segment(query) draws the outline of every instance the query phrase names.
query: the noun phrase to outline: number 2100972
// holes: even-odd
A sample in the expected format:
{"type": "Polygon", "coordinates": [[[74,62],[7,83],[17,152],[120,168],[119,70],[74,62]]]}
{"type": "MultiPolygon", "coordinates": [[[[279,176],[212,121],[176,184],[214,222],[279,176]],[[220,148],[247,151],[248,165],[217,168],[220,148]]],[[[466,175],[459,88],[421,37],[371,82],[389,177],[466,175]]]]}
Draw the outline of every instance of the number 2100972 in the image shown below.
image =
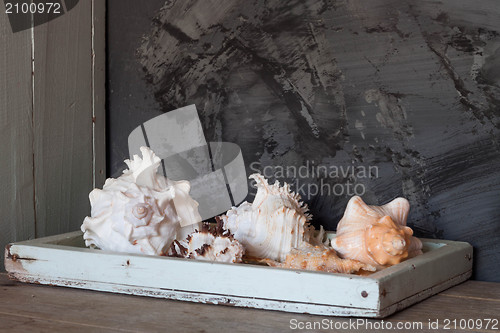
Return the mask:
{"type": "Polygon", "coordinates": [[[463,329],[499,329],[499,323],[498,319],[458,319],[460,320],[455,319],[451,320],[452,319],[443,319],[443,329],[447,330],[452,329],[450,330],[463,329]]]}
{"type": "Polygon", "coordinates": [[[49,2],[41,3],[26,3],[28,2],[20,3],[12,3],[8,2],[5,3],[6,13],[9,14],[29,14],[27,13],[36,14],[44,14],[42,13],[51,14],[49,13],[56,14],[61,14],[61,4],[56,2],[56,3],[49,2]]]}

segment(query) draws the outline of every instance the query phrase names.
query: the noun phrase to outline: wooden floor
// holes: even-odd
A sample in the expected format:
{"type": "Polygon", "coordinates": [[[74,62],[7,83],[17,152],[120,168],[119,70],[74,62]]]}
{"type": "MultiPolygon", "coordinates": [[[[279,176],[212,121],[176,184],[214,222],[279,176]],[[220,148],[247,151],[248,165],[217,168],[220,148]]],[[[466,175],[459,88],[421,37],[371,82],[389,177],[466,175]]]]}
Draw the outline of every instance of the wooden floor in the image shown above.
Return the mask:
{"type": "MultiPolygon", "coordinates": [[[[0,332],[196,332],[273,332],[288,331],[300,325],[326,324],[324,332],[339,325],[349,325],[349,321],[361,324],[356,330],[342,329],[337,331],[374,332],[384,331],[367,325],[382,325],[382,320],[368,320],[352,318],[326,317],[270,311],[201,304],[90,291],[66,288],[24,284],[10,281],[5,274],[0,274],[0,332]]],[[[437,332],[444,329],[446,319],[450,319],[449,332],[500,332],[500,284],[486,282],[468,281],[384,319],[384,325],[412,325],[414,321],[422,323],[422,329],[406,330],[408,332],[437,332]],[[459,329],[460,319],[474,319],[474,325],[482,324],[482,329],[475,325],[473,329],[459,329]],[[439,329],[429,329],[429,321],[433,323],[439,319],[439,329]],[[484,329],[488,319],[496,320],[496,329],[491,327],[494,322],[490,322],[488,329],[484,329]],[[458,329],[454,329],[454,318],[458,329]]]]}

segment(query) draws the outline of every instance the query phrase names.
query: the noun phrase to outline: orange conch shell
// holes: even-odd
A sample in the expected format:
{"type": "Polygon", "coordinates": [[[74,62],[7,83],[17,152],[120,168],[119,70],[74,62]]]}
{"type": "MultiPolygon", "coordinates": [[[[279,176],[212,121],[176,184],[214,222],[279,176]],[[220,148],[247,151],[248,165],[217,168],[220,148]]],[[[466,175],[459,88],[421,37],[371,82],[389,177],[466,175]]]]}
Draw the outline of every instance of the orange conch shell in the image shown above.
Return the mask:
{"type": "Polygon", "coordinates": [[[366,271],[373,271],[377,270],[373,266],[356,260],[339,258],[334,249],[321,245],[316,245],[316,246],[306,243],[304,243],[302,247],[297,249],[292,249],[290,253],[286,256],[286,260],[282,263],[268,259],[261,260],[271,266],[285,268],[302,269],[314,271],[323,271],[331,273],[343,273],[347,274],[356,273],[361,270],[366,271]]]}
{"type": "Polygon", "coordinates": [[[349,202],[343,217],[337,227],[337,236],[332,240],[331,245],[342,258],[354,259],[373,266],[379,269],[397,264],[406,259],[422,253],[422,243],[418,238],[414,237],[412,229],[406,226],[406,222],[410,207],[409,202],[403,198],[397,198],[384,206],[369,206],[359,197],[355,196],[349,202]]]}

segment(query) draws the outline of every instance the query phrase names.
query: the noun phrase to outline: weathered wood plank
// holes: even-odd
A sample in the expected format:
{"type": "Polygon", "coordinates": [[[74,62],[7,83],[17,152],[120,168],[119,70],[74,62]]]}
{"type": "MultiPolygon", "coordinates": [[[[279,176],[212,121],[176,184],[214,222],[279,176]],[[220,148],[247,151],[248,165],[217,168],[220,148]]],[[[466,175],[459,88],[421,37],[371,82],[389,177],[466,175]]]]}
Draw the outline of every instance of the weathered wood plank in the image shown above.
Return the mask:
{"type": "MultiPolygon", "coordinates": [[[[0,176],[2,186],[0,192],[0,247],[2,248],[9,242],[35,237],[34,189],[33,178],[33,146],[32,105],[31,56],[31,29],[15,33],[12,32],[7,15],[2,9],[0,16],[0,138],[2,157],[0,161],[0,176]]],[[[3,260],[0,260],[0,271],[3,271],[3,260]]]]}
{"type": "Polygon", "coordinates": [[[89,325],[70,323],[55,319],[49,319],[36,317],[19,313],[7,312],[0,312],[0,321],[2,324],[1,330],[6,332],[13,333],[24,333],[28,331],[37,332],[45,332],[50,333],[56,331],[72,333],[77,332],[89,332],[90,329],[93,332],[137,332],[135,331],[120,329],[115,329],[112,327],[105,327],[94,325],[89,325]]]}
{"type": "Polygon", "coordinates": [[[487,300],[492,300],[500,302],[500,288],[498,288],[498,283],[489,282],[473,281],[468,281],[463,284],[456,287],[457,288],[450,289],[442,293],[440,295],[451,297],[471,298],[475,298],[487,300]]]}
{"type": "Polygon", "coordinates": [[[34,74],[35,172],[36,207],[37,224],[36,228],[37,236],[49,235],[78,229],[83,219],[89,212],[88,194],[92,188],[93,178],[93,132],[92,119],[93,115],[92,82],[92,0],[81,0],[70,12],[34,29],[34,47],[35,69],[34,74]]]}
{"type": "MultiPolygon", "coordinates": [[[[59,330],[80,332],[82,328],[94,331],[104,330],[153,332],[175,330],[181,332],[185,331],[226,332],[273,332],[290,331],[291,320],[318,322],[332,320],[334,324],[349,323],[348,318],[331,318],[301,314],[217,306],[97,292],[82,290],[22,284],[8,280],[5,274],[0,274],[0,320],[6,325],[10,325],[20,331],[48,327],[59,330]]],[[[413,331],[424,332],[437,332],[428,329],[428,321],[459,318],[483,319],[489,316],[497,319],[500,308],[498,302],[460,299],[451,301],[449,297],[437,295],[385,319],[384,322],[399,323],[422,322],[423,329],[413,331]]],[[[495,330],[450,330],[454,332],[467,332],[474,331],[495,332],[495,330]]],[[[500,284],[492,284],[491,289],[496,293],[500,292],[500,284]]],[[[476,287],[475,280],[467,283],[473,291],[476,287]]],[[[363,319],[363,322],[375,324],[379,320],[363,319]]],[[[355,332],[374,332],[366,327],[355,332]]],[[[339,329],[340,333],[350,331],[339,329]]],[[[457,286],[448,291],[454,292],[457,286]]]]}
{"type": "MultiPolygon", "coordinates": [[[[439,328],[444,330],[445,319],[454,320],[467,319],[495,319],[500,320],[500,299],[485,300],[478,298],[471,298],[467,297],[461,298],[453,298],[442,294],[438,294],[428,300],[417,304],[408,309],[410,311],[401,311],[388,318],[388,320],[422,321],[425,319],[426,324],[430,320],[434,321],[438,318],[439,322],[439,328]]],[[[500,323],[495,330],[491,328],[487,330],[482,329],[471,329],[467,331],[496,332],[500,329],[500,323]]],[[[494,288],[497,292],[500,291],[500,284],[496,284],[494,288]]],[[[456,331],[452,325],[448,328],[454,332],[456,331]]],[[[476,283],[475,281],[470,281],[469,285],[476,283]]],[[[449,290],[454,290],[456,287],[449,290]]]]}

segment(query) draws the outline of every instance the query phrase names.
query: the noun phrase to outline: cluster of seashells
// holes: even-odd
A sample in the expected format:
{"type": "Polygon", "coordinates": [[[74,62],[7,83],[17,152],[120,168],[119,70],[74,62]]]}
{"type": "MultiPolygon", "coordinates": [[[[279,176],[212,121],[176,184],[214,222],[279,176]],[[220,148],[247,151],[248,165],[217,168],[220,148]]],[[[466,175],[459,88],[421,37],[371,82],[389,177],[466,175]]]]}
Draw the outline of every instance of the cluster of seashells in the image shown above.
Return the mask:
{"type": "Polygon", "coordinates": [[[358,195],[350,199],[343,217],[337,227],[337,236],[330,241],[322,228],[317,232],[310,223],[311,217],[299,194],[292,192],[288,184],[269,184],[260,173],[249,176],[256,181],[257,192],[253,203],[245,202],[217,218],[217,226],[201,222],[197,202],[189,196],[190,186],[188,181],[172,181],[156,173],[161,160],[148,148],[141,146],[142,158],[136,155],[133,159],[125,161],[129,168],[117,179],[108,178],[102,190],[94,189],[89,195],[92,209],[90,217],[86,217],[81,227],[86,245],[103,250],[168,256],[233,263],[244,262],[258,262],[277,267],[341,273],[365,274],[380,270],[422,253],[422,243],[406,225],[410,204],[405,198],[398,198],[383,206],[369,206],[358,195]]]}

